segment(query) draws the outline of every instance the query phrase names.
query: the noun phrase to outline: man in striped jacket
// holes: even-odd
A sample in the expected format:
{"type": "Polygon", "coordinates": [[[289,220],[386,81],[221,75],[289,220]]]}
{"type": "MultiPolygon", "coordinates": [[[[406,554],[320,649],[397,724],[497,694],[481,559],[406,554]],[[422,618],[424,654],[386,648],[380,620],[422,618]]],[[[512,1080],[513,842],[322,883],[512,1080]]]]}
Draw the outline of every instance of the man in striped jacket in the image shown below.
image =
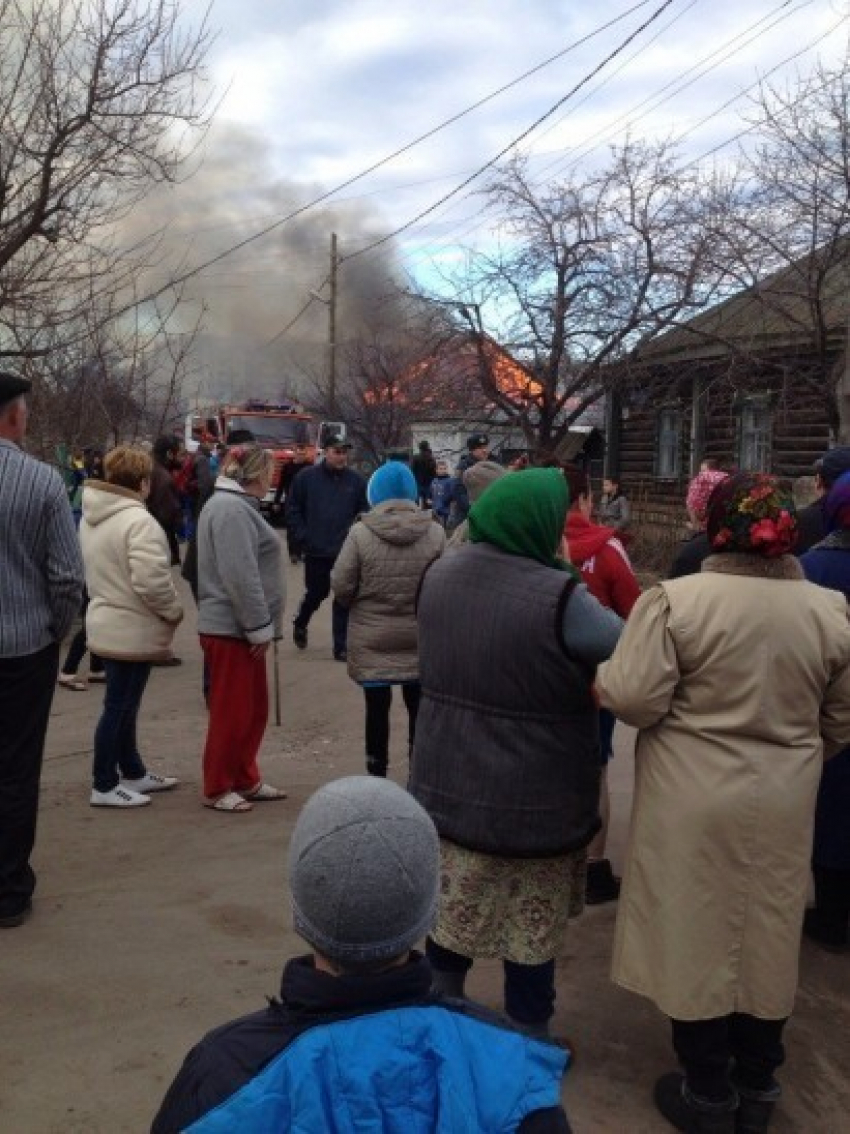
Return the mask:
{"type": "Polygon", "coordinates": [[[30,911],[36,876],[28,862],[34,845],[40,777],[45,739],[58,668],[60,644],[80,606],[83,580],[82,560],[69,500],[59,473],[21,451],[19,444],[25,436],[28,412],[25,396],[32,384],[12,374],[0,372],[0,929],[21,925],[30,911]]]}

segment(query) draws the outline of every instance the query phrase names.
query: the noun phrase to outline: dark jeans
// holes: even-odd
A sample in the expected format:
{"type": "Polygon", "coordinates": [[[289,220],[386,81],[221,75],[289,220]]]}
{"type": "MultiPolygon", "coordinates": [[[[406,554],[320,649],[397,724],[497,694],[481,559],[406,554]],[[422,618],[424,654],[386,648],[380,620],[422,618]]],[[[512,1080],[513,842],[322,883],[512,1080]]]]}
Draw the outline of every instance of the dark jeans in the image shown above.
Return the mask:
{"type": "MultiPolygon", "coordinates": [[[[506,1014],[521,1025],[542,1025],[548,1022],[554,1012],[555,994],[555,959],[536,965],[521,964],[504,960],[504,1001],[506,1014]]],[[[426,954],[434,970],[446,972],[465,973],[472,967],[472,959],[440,945],[429,936],[426,941],[426,954]]]]}
{"type": "MultiPolygon", "coordinates": [[[[306,630],[312,616],[322,603],[330,594],[330,576],[336,558],[306,555],[304,565],[305,585],[306,591],[292,625],[306,630]]],[[[346,649],[347,637],[348,611],[334,599],[332,607],[332,631],[334,652],[338,653],[346,649]]]]}
{"type": "MultiPolygon", "coordinates": [[[[390,712],[392,700],[392,686],[363,687],[366,707],[365,735],[367,756],[373,757],[386,765],[388,758],[390,727],[390,712]]],[[[402,697],[408,712],[408,743],[412,746],[414,740],[415,728],[421,693],[421,685],[417,682],[401,684],[402,697]]]]}
{"type": "Polygon", "coordinates": [[[146,767],[137,750],[137,721],[140,704],[151,670],[151,663],[105,660],[106,684],[103,711],[95,732],[94,744],[93,785],[97,791],[108,792],[117,786],[120,778],[137,779],[146,775],[146,767]]]}
{"type": "MultiPolygon", "coordinates": [[[[88,647],[85,619],[89,601],[88,592],[84,591],[81,613],[82,625],[72,640],[62,668],[62,674],[70,676],[76,674],[88,647]]],[[[92,653],[90,659],[90,671],[94,673],[103,672],[103,661],[96,655],[92,653]]]]}
{"type": "Polygon", "coordinates": [[[672,1020],[673,1046],[685,1072],[689,1087],[696,1096],[713,1101],[725,1100],[729,1097],[731,1082],[745,1091],[756,1093],[769,1092],[777,1088],[773,1073],[783,1064],[785,1056],[781,1033],[787,1020],[763,1020],[747,1014],[737,1013],[724,1017],[700,1021],[672,1020]],[[730,1064],[733,1060],[735,1065],[730,1077],[730,1064]]]}
{"type": "Polygon", "coordinates": [[[40,778],[45,739],[58,669],[60,647],[57,642],[33,654],[14,658],[0,658],[0,917],[15,916],[27,907],[35,888],[36,876],[29,863],[35,840],[40,778]]]}

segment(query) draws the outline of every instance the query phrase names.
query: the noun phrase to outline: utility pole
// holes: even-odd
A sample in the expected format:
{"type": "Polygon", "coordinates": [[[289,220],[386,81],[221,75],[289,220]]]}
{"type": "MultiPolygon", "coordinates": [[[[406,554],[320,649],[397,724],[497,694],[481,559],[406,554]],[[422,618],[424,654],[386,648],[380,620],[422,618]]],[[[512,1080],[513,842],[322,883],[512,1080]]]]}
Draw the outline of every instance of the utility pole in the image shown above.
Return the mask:
{"type": "Polygon", "coordinates": [[[339,260],[337,248],[337,234],[332,232],[330,248],[330,299],[328,304],[329,320],[328,365],[328,397],[329,415],[332,419],[336,418],[336,323],[338,266],[339,260]]]}

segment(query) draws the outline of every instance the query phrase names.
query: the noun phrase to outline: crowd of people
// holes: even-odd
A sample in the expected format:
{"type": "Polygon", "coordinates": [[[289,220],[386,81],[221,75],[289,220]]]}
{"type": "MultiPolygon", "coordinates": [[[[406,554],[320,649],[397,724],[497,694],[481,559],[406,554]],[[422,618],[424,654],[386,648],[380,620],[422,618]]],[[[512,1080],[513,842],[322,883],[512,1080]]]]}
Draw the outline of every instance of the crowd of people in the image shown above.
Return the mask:
{"type": "MultiPolygon", "coordinates": [[[[789,485],[767,474],[726,472],[707,460],[689,487],[686,504],[693,532],[665,580],[642,593],[627,554],[631,515],[619,481],[606,481],[597,507],[586,471],[576,465],[507,469],[493,459],[484,434],[474,434],[460,476],[451,479],[422,447],[413,462],[388,461],[365,480],[348,467],[349,445],[330,436],[321,462],[297,474],[285,502],[290,547],[304,557],[305,590],[291,625],[295,647],[307,650],[310,618],[331,594],[333,654],[364,693],[364,773],[321,787],[298,817],[288,857],[294,925],[313,952],[286,964],[279,1002],[208,1035],[188,1056],[154,1120],[154,1131],[336,1129],[333,1111],[343,1097],[354,1127],[380,1130],[391,1113],[401,1129],[569,1131],[559,1086],[569,1055],[550,1035],[556,997],[556,955],[584,903],[618,902],[613,979],[652,1000],[669,1019],[679,1067],[655,1083],[656,1107],[673,1128],[698,1134],[756,1134],[768,1130],[778,1098],[784,1027],[792,1012],[802,931],[829,948],[846,949],[850,930],[850,449],[830,449],[815,471],[818,499],[800,521],[789,485]],[[617,720],[637,728],[635,800],[622,880],[606,856],[607,772],[617,720]],[[504,968],[504,1015],[493,1016],[466,1000],[466,974],[479,958],[496,958],[504,968]],[[389,781],[392,686],[399,686],[408,717],[406,791],[389,781]],[[805,910],[812,870],[817,903],[805,910]]],[[[68,494],[58,473],[24,454],[27,382],[0,374],[0,919],[2,928],[25,922],[37,881],[31,867],[42,753],[62,643],[87,591],[86,643],[105,674],[104,706],[94,737],[92,805],[135,808],[178,782],[139,754],[136,719],[152,665],[170,661],[174,631],[184,614],[172,571],[177,514],[164,480],[170,449],[119,446],[105,455],[101,477],[83,481],[78,537],[68,494]]],[[[261,775],[257,760],[269,713],[268,655],[282,635],[285,598],[281,543],[258,507],[271,488],[272,458],[250,438],[233,438],[192,511],[192,572],[210,722],[201,760],[203,805],[233,815],[287,796],[261,775]]]]}

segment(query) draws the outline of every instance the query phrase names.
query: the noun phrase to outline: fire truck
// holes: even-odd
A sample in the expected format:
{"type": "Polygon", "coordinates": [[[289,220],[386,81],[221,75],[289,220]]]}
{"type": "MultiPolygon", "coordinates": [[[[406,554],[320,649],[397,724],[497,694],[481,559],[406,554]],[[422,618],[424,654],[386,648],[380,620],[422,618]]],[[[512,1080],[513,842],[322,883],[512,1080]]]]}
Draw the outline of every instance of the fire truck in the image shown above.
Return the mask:
{"type": "MultiPolygon", "coordinates": [[[[317,429],[314,420],[295,401],[274,403],[265,401],[251,400],[238,405],[224,404],[197,410],[186,416],[186,449],[195,450],[199,444],[226,444],[229,436],[236,431],[249,431],[257,443],[272,452],[275,464],[272,489],[261,503],[266,508],[272,503],[277,488],[282,480],[285,493],[297,472],[304,467],[314,464],[317,456],[317,429]]],[[[326,426],[323,422],[318,431],[326,426]]]]}

